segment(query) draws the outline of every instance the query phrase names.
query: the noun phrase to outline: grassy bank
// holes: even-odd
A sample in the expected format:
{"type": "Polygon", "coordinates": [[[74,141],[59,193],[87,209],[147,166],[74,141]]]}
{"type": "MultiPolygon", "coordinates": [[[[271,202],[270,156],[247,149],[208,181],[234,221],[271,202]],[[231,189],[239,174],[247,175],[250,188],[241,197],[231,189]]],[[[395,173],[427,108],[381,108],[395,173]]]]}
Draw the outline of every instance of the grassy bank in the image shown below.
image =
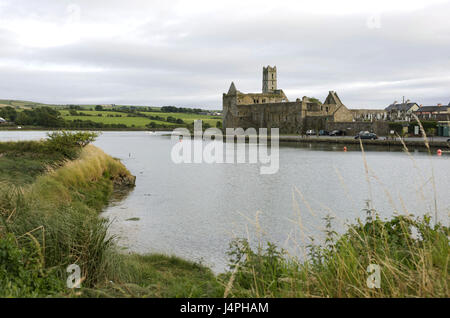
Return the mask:
{"type": "Polygon", "coordinates": [[[107,234],[107,222],[97,216],[107,202],[115,187],[128,187],[134,184],[134,178],[120,162],[92,145],[73,149],[72,156],[62,155],[61,151],[49,150],[48,143],[43,141],[12,143],[0,143],[1,154],[0,166],[12,168],[0,171],[0,241],[0,296],[7,297],[57,296],[106,296],[142,295],[149,296],[207,296],[219,286],[210,270],[201,266],[175,258],[160,255],[146,256],[119,254],[113,240],[107,234]],[[78,264],[81,270],[82,284],[81,295],[79,290],[66,289],[67,266],[71,264],[78,264]],[[21,161],[20,165],[14,166],[11,161],[21,161]]]}

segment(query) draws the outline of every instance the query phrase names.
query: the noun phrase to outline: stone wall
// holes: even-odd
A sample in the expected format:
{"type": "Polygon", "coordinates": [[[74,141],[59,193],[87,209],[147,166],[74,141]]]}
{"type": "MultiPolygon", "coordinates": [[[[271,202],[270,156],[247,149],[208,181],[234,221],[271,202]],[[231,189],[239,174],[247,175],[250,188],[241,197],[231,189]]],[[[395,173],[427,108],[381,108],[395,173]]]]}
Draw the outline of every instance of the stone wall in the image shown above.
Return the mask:
{"type": "Polygon", "coordinates": [[[237,116],[232,127],[241,127],[245,129],[251,127],[258,128],[262,127],[271,128],[279,128],[281,133],[299,133],[302,126],[303,125],[301,111],[301,103],[297,102],[283,102],[279,103],[240,105],[237,106],[237,116]]]}

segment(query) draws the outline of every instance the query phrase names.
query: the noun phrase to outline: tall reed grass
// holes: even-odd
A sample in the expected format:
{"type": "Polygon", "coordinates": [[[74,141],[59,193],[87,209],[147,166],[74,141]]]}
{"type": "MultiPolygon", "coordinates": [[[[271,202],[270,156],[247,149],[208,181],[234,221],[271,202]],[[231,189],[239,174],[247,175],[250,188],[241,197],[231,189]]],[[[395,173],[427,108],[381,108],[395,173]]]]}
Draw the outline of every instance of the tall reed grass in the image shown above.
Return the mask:
{"type": "MultiPolygon", "coordinates": [[[[346,224],[347,231],[339,236],[333,229],[333,216],[328,215],[324,218],[326,238],[323,245],[311,244],[307,246],[307,254],[302,261],[272,244],[261,242],[256,248],[252,248],[247,239],[235,239],[230,246],[230,264],[228,272],[219,277],[226,289],[224,296],[229,297],[449,297],[450,229],[447,222],[443,225],[438,218],[435,178],[433,165],[430,178],[433,188],[434,207],[420,218],[406,213],[400,216],[394,207],[393,216],[389,219],[381,219],[371,204],[372,200],[372,178],[380,183],[379,179],[373,172],[367,162],[362,141],[360,140],[361,152],[370,199],[364,211],[366,215],[365,220],[357,219],[355,224],[346,224]],[[380,269],[379,286],[374,286],[369,279],[373,278],[373,264],[380,269]]],[[[412,161],[422,183],[417,191],[423,197],[423,186],[427,183],[402,139],[404,150],[412,161]]],[[[426,147],[431,157],[431,153],[426,133],[417,117],[426,147]]],[[[296,189],[311,214],[315,215],[305,197],[296,189]]],[[[393,204],[393,196],[385,188],[386,199],[393,204]]],[[[302,234],[304,232],[299,214],[299,226],[302,234]]]]}
{"type": "Polygon", "coordinates": [[[112,238],[107,235],[107,221],[98,217],[98,213],[107,202],[113,190],[114,179],[132,180],[131,175],[122,163],[107,155],[98,148],[88,144],[81,152],[79,158],[73,161],[69,161],[62,167],[37,177],[34,183],[20,187],[13,187],[9,184],[0,185],[0,201],[2,225],[0,229],[0,238],[12,233],[19,248],[26,248],[38,256],[43,270],[49,270],[54,276],[62,281],[67,277],[66,266],[73,263],[79,265],[82,271],[83,282],[84,286],[93,286],[104,274],[108,265],[106,255],[113,246],[112,238]]]}
{"type": "Polygon", "coordinates": [[[265,248],[259,246],[256,250],[251,248],[247,240],[237,240],[232,243],[230,250],[231,263],[229,272],[220,278],[228,285],[227,296],[238,297],[449,297],[449,228],[439,223],[432,226],[429,216],[415,219],[408,216],[396,216],[389,220],[381,220],[377,214],[373,215],[373,211],[368,210],[366,221],[357,220],[356,224],[348,226],[347,232],[340,237],[332,230],[331,217],[326,217],[327,233],[325,246],[315,245],[308,245],[308,259],[301,261],[270,244],[265,248]],[[378,289],[366,281],[370,278],[370,264],[380,266],[380,284],[378,289]]]}

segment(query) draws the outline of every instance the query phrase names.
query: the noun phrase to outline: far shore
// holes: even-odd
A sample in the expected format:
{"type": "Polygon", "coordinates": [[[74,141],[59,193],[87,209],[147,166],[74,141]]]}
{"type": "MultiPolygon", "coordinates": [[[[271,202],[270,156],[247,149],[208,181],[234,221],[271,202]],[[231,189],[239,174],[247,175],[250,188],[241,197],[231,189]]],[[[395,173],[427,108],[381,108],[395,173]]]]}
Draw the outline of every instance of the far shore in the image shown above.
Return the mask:
{"type": "MultiPolygon", "coordinates": [[[[360,140],[351,136],[337,137],[323,137],[287,136],[282,136],[278,137],[280,142],[288,142],[311,143],[330,143],[346,145],[349,144],[360,144],[360,140]]],[[[403,147],[402,140],[398,137],[380,137],[379,139],[373,140],[362,140],[363,145],[373,145],[391,147],[403,147]]],[[[446,141],[447,137],[428,137],[428,143],[430,148],[437,149],[441,148],[444,149],[450,147],[450,143],[446,141]]],[[[408,147],[413,147],[415,148],[420,147],[427,148],[424,139],[420,137],[408,137],[403,139],[404,144],[408,147]]]]}
{"type": "MultiPolygon", "coordinates": [[[[57,131],[61,130],[80,131],[169,131],[177,127],[163,127],[153,128],[139,127],[117,128],[104,128],[100,129],[96,128],[63,128],[33,127],[25,126],[21,128],[17,128],[17,126],[0,126],[0,131],[57,131]]],[[[319,143],[332,144],[351,145],[360,144],[360,141],[352,136],[338,136],[334,137],[320,136],[290,135],[279,135],[279,142],[306,143],[319,143]]],[[[372,145],[390,147],[404,147],[400,138],[401,137],[385,137],[381,136],[376,140],[362,140],[363,145],[372,145]]],[[[447,150],[450,146],[450,142],[447,141],[449,137],[432,136],[427,137],[429,147],[434,150],[439,149],[447,150]]],[[[402,140],[407,147],[422,148],[427,148],[423,138],[415,136],[417,137],[406,137],[402,140]]],[[[249,136],[246,136],[246,141],[248,141],[249,136]]],[[[227,136],[224,134],[224,142],[227,136]]],[[[269,135],[268,139],[269,143],[271,139],[269,135]]]]}
{"type": "Polygon", "coordinates": [[[59,131],[63,130],[72,131],[167,131],[175,128],[173,127],[160,127],[156,128],[138,127],[116,128],[64,128],[56,127],[58,128],[52,127],[30,127],[24,126],[21,128],[17,128],[17,126],[0,126],[0,131],[59,131]]]}

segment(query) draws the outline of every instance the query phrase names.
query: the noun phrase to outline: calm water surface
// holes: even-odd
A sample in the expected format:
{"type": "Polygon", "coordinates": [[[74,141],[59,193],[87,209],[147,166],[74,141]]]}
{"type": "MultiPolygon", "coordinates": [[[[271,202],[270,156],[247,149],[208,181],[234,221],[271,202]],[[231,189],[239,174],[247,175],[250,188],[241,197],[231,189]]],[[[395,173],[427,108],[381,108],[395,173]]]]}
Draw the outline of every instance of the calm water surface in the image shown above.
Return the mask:
{"type": "MultiPolygon", "coordinates": [[[[222,271],[227,265],[227,247],[233,237],[248,237],[255,244],[259,241],[272,241],[301,257],[302,246],[308,243],[310,235],[319,241],[323,238],[324,216],[328,214],[335,216],[334,222],[336,230],[343,231],[345,222],[354,222],[356,217],[364,218],[366,201],[371,199],[374,207],[383,216],[390,216],[396,213],[412,213],[418,215],[430,211],[434,213],[434,200],[436,196],[440,220],[448,224],[450,208],[450,155],[430,156],[423,152],[413,151],[410,157],[402,151],[387,151],[383,148],[366,149],[366,157],[370,175],[370,187],[367,181],[362,154],[359,150],[343,152],[341,146],[329,145],[282,145],[280,149],[280,168],[278,173],[271,175],[260,175],[258,164],[173,164],[170,155],[173,143],[169,137],[141,132],[104,132],[95,143],[107,153],[120,159],[137,178],[136,187],[123,201],[111,203],[102,215],[111,220],[110,233],[119,236],[119,244],[130,251],[145,253],[157,252],[175,255],[207,264],[217,271],[222,271]],[[430,179],[434,170],[436,194],[430,179]],[[140,218],[131,222],[130,218],[140,218]]],[[[37,139],[44,137],[46,132],[23,132],[0,132],[0,140],[37,139]]]]}

